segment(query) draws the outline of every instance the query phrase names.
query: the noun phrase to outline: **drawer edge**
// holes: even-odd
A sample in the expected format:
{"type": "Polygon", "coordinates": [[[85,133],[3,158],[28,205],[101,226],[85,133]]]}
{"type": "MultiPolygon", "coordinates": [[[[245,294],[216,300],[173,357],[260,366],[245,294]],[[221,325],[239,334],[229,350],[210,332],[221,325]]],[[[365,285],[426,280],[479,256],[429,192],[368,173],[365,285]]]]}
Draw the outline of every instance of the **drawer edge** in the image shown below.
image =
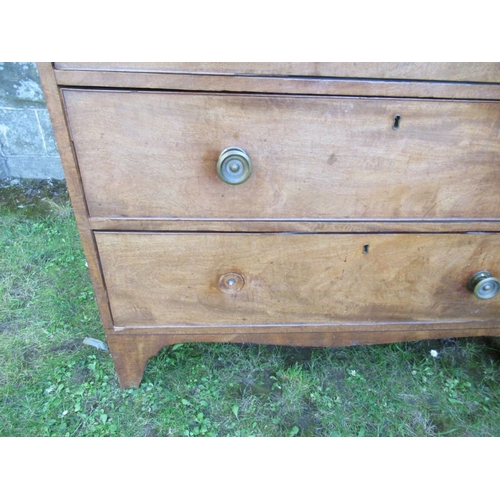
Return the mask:
{"type": "Polygon", "coordinates": [[[109,343],[126,341],[134,343],[138,341],[144,342],[154,347],[155,352],[165,346],[181,343],[194,342],[219,342],[242,343],[271,345],[321,347],[344,347],[428,340],[435,339],[467,337],[500,337],[500,328],[490,329],[475,328],[473,329],[452,330],[442,329],[375,331],[361,332],[357,331],[331,332],[305,332],[293,334],[287,333],[252,333],[242,332],[229,334],[221,332],[200,334],[180,333],[166,333],[139,331],[122,332],[118,333],[112,330],[105,331],[109,343]]]}
{"type": "Polygon", "coordinates": [[[305,95],[319,95],[418,98],[465,99],[500,100],[500,85],[496,83],[467,83],[424,81],[370,80],[338,78],[244,76],[162,73],[120,72],[102,71],[55,70],[54,72],[58,85],[64,87],[84,87],[165,90],[221,92],[305,95]]]}
{"type": "Polygon", "coordinates": [[[174,335],[178,334],[185,335],[223,335],[227,336],[236,335],[292,335],[356,333],[385,332],[401,332],[416,333],[425,331],[440,332],[444,330],[458,333],[463,331],[482,330],[480,331],[500,330],[500,320],[498,321],[448,322],[404,322],[382,323],[346,323],[314,325],[310,324],[262,325],[223,325],[189,326],[183,325],[135,326],[115,326],[108,332],[115,334],[163,334],[174,335]]]}
{"type": "Polygon", "coordinates": [[[407,232],[430,233],[438,232],[449,233],[472,232],[500,232],[500,219],[479,219],[475,220],[461,219],[397,220],[375,220],[371,219],[359,220],[324,220],[302,219],[291,220],[283,219],[197,219],[134,217],[90,217],[89,222],[92,231],[132,231],[219,232],[322,232],[349,233],[407,232]]]}

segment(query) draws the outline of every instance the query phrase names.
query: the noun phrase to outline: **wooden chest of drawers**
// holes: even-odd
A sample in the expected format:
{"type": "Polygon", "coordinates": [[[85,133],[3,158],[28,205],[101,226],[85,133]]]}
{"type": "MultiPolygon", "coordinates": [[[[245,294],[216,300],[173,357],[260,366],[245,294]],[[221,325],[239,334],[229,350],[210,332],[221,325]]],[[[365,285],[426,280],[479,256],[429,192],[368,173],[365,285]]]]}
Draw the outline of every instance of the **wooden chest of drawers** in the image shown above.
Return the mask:
{"type": "Polygon", "coordinates": [[[139,385],[147,360],[164,346],[182,342],[245,342],[294,345],[339,346],[462,336],[500,336],[500,219],[500,63],[40,63],[39,69],[107,338],[122,388],[139,385]]]}

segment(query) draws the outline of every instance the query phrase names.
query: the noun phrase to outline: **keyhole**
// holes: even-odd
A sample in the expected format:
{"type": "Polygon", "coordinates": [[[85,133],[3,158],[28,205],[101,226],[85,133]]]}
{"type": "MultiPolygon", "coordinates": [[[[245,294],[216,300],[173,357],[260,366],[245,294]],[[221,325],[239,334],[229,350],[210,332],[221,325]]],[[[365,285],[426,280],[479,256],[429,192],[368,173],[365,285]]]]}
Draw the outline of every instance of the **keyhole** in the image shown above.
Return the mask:
{"type": "Polygon", "coordinates": [[[401,115],[397,114],[396,114],[394,118],[394,123],[392,129],[394,130],[398,130],[400,126],[400,122],[402,118],[401,115]]]}

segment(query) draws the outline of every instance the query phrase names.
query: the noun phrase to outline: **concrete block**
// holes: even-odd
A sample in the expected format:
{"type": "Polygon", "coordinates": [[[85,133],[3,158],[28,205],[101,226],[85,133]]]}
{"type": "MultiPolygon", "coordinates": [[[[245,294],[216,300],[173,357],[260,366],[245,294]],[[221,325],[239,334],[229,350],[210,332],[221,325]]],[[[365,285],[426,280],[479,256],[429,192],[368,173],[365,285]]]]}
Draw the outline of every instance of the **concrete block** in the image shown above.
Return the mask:
{"type": "Polygon", "coordinates": [[[8,168],[7,159],[2,156],[0,151],[0,178],[10,177],[10,172],[8,168]]]}
{"type": "Polygon", "coordinates": [[[12,177],[19,177],[37,179],[50,178],[63,179],[64,175],[61,163],[59,157],[55,157],[14,157],[8,158],[9,175],[12,177]]]}
{"type": "Polygon", "coordinates": [[[45,147],[47,155],[51,156],[54,155],[59,155],[59,153],[55,139],[53,129],[48,110],[44,109],[37,109],[36,112],[40,126],[43,137],[45,147]]]}
{"type": "Polygon", "coordinates": [[[37,68],[35,62],[0,62],[0,107],[39,108],[45,108],[45,101],[38,74],[37,68]]]}
{"type": "Polygon", "coordinates": [[[4,156],[8,157],[12,156],[41,155],[45,156],[46,152],[37,116],[35,110],[31,109],[0,108],[0,145],[4,156]]]}
{"type": "Polygon", "coordinates": [[[53,178],[60,179],[64,177],[59,155],[38,74],[36,64],[32,62],[0,62],[0,177],[45,178],[53,178]]]}

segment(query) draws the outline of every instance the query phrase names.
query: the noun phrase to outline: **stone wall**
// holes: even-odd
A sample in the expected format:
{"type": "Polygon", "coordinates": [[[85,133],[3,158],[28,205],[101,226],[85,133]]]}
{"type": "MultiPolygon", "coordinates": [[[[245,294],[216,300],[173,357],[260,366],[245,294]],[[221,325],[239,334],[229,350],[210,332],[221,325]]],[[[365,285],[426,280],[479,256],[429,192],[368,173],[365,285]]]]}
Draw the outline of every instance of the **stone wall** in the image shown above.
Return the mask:
{"type": "Polygon", "coordinates": [[[43,178],[53,178],[60,179],[64,178],[58,151],[40,83],[36,65],[32,62],[0,62],[0,177],[43,178]]]}

